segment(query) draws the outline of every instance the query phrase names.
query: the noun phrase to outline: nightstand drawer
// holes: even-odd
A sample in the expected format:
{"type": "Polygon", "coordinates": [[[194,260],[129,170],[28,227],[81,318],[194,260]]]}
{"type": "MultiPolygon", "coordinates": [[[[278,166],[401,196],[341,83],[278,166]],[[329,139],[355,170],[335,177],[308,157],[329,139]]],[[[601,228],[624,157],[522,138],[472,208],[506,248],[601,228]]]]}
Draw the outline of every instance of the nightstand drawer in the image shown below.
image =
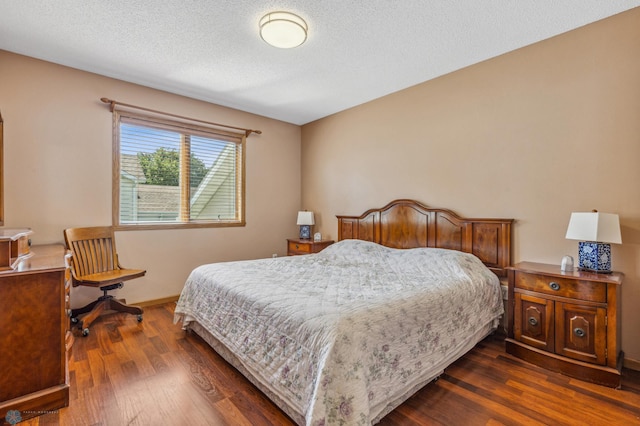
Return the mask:
{"type": "Polygon", "coordinates": [[[288,244],[288,252],[290,253],[301,254],[308,254],[312,253],[312,244],[308,243],[301,243],[293,241],[289,241],[288,244]]]}
{"type": "Polygon", "coordinates": [[[537,274],[515,271],[515,288],[568,298],[604,303],[607,303],[607,286],[597,282],[572,279],[549,276],[541,274],[537,274]]]}
{"type": "Polygon", "coordinates": [[[304,255],[308,254],[317,253],[321,251],[328,246],[335,242],[332,240],[323,240],[319,241],[298,239],[288,239],[287,250],[287,255],[304,255]]]}

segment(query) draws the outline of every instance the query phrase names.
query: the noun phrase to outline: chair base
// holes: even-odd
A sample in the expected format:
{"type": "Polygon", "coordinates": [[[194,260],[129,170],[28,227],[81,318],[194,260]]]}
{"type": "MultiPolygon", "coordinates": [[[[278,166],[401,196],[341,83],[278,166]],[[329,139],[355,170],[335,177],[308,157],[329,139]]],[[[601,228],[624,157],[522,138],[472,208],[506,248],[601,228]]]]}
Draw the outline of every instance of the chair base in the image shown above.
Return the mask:
{"type": "Polygon", "coordinates": [[[81,308],[73,309],[72,308],[71,317],[72,322],[77,323],[78,328],[82,330],[82,334],[86,337],[89,333],[89,327],[93,321],[99,317],[104,312],[109,310],[137,315],[138,322],[142,322],[143,309],[137,306],[129,305],[122,299],[117,299],[113,296],[105,294],[98,299],[81,308]],[[77,316],[87,314],[80,318],[77,316]]]}

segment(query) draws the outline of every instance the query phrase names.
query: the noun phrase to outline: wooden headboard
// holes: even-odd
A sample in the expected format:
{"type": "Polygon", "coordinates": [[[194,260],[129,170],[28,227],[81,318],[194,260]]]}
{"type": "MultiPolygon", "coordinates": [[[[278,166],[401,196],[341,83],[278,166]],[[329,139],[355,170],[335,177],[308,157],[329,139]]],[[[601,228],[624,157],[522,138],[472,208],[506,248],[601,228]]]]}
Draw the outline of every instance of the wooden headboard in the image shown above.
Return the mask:
{"type": "Polygon", "coordinates": [[[506,267],[510,266],[511,258],[511,225],[514,219],[477,219],[461,218],[450,210],[430,208],[414,200],[402,199],[393,201],[381,208],[371,209],[359,216],[338,216],[338,240],[355,239],[370,241],[392,248],[404,248],[429,247],[451,249],[471,253],[478,257],[491,270],[500,277],[506,276],[506,267]]]}

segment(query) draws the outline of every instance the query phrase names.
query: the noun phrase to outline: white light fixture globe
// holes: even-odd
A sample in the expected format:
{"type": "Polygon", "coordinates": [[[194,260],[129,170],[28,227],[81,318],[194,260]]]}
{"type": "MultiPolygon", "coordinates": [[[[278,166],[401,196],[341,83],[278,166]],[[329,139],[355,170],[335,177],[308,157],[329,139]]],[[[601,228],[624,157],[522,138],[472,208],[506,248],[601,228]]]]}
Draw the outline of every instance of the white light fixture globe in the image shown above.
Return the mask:
{"type": "Polygon", "coordinates": [[[261,38],[270,45],[280,48],[293,48],[303,44],[307,37],[308,26],[304,20],[298,16],[294,14],[286,12],[272,12],[265,15],[259,22],[260,32],[261,38]]]}

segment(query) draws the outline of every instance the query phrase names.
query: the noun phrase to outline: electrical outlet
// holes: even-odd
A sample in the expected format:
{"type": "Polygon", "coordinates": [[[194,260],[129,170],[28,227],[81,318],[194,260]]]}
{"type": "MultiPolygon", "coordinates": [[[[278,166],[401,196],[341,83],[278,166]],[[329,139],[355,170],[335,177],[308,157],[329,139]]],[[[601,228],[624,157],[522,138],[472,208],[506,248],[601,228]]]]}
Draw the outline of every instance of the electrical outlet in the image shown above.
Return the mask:
{"type": "Polygon", "coordinates": [[[278,254],[277,253],[273,253],[272,256],[272,258],[277,258],[278,256],[278,254]]]}
{"type": "Polygon", "coordinates": [[[508,287],[506,286],[502,286],[501,284],[501,291],[503,300],[508,300],[508,287]]]}

